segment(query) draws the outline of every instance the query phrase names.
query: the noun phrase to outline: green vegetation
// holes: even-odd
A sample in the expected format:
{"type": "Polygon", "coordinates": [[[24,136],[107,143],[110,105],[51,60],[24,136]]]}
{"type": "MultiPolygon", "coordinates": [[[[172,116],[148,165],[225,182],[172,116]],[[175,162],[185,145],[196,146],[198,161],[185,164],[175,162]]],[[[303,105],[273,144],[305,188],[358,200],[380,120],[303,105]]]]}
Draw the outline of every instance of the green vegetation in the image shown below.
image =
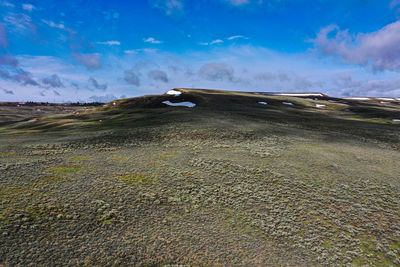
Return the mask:
{"type": "Polygon", "coordinates": [[[48,169],[45,169],[46,172],[50,172],[54,174],[55,175],[64,175],[73,174],[83,170],[83,169],[87,168],[86,166],[69,164],[62,164],[64,165],[59,165],[47,168],[48,169]]]}
{"type": "Polygon", "coordinates": [[[400,266],[400,126],[391,120],[399,117],[400,104],[396,103],[382,105],[375,99],[367,102],[324,98],[316,100],[292,97],[212,90],[176,89],[182,92],[180,96],[156,95],[121,100],[89,110],[59,114],[51,112],[37,120],[4,123],[0,137],[0,265],[83,265],[104,266],[136,265],[157,266],[162,264],[258,266],[400,266]],[[174,108],[161,103],[167,101],[190,101],[197,104],[195,108],[174,108]],[[282,105],[282,101],[291,102],[293,106],[282,105]],[[269,105],[259,105],[258,101],[265,101],[269,105]],[[316,109],[316,103],[327,106],[316,109]]]}

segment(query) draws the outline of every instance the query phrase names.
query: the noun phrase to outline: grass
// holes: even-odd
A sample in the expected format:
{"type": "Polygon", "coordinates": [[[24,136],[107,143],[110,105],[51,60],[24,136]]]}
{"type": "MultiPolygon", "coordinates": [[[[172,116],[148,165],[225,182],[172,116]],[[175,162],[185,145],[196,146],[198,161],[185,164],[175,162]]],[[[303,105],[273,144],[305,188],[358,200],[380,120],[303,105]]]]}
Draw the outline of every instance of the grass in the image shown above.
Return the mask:
{"type": "Polygon", "coordinates": [[[70,164],[62,164],[64,165],[59,165],[47,168],[48,169],[45,169],[46,172],[50,172],[54,174],[55,175],[63,175],[74,174],[83,170],[87,168],[87,166],[70,164]]]}
{"type": "Polygon", "coordinates": [[[16,152],[11,151],[9,152],[4,152],[0,153],[0,156],[7,156],[15,154],[16,152]]]}
{"type": "Polygon", "coordinates": [[[121,175],[113,178],[115,179],[123,182],[130,186],[142,186],[151,185],[155,183],[156,181],[154,178],[150,177],[145,174],[141,173],[135,173],[133,174],[121,175]]]}

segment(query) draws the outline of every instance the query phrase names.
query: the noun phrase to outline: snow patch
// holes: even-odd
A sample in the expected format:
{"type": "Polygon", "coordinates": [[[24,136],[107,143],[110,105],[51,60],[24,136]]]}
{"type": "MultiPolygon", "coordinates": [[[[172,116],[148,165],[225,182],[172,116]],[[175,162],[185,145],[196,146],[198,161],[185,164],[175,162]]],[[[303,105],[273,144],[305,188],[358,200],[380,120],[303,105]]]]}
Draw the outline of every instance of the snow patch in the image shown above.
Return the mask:
{"type": "Polygon", "coordinates": [[[391,121],[396,122],[400,122],[400,119],[394,119],[391,121]]]}
{"type": "Polygon", "coordinates": [[[366,101],[371,100],[370,98],[360,97],[348,97],[343,99],[356,100],[366,101]]]}
{"type": "Polygon", "coordinates": [[[393,101],[396,99],[392,98],[378,98],[376,99],[380,100],[393,101]]]}
{"type": "Polygon", "coordinates": [[[262,102],[258,102],[258,104],[267,105],[269,103],[265,102],[261,101],[262,102]]]}
{"type": "Polygon", "coordinates": [[[174,90],[170,90],[166,93],[169,95],[171,95],[178,96],[182,94],[180,91],[174,90]]]}
{"type": "Polygon", "coordinates": [[[391,103],[389,102],[383,101],[380,101],[380,103],[385,104],[391,103]]]}
{"type": "Polygon", "coordinates": [[[162,103],[166,104],[170,106],[184,106],[189,107],[191,108],[196,106],[197,105],[191,102],[185,102],[173,103],[169,101],[163,101],[162,103]]]}
{"type": "Polygon", "coordinates": [[[318,108],[323,108],[327,106],[323,104],[322,104],[316,104],[317,109],[318,108]]]}
{"type": "Polygon", "coordinates": [[[289,105],[293,106],[294,104],[290,102],[282,102],[282,104],[289,105]]]}

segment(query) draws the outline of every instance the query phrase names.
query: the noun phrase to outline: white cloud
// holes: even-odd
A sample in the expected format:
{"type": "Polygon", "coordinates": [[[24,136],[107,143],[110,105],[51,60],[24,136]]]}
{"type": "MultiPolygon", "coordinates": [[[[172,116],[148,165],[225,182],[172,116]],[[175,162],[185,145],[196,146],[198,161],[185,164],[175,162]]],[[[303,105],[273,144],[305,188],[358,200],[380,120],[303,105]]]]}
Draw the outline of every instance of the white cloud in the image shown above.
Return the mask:
{"type": "Polygon", "coordinates": [[[212,41],[208,43],[209,42],[201,43],[198,44],[206,46],[208,45],[212,45],[217,44],[225,42],[224,41],[220,39],[215,39],[217,40],[212,41]]]}
{"type": "Polygon", "coordinates": [[[144,48],[140,49],[136,49],[124,50],[124,53],[128,55],[135,55],[139,53],[144,53],[153,54],[158,52],[158,49],[156,48],[144,48]]]}
{"type": "Polygon", "coordinates": [[[392,9],[398,6],[399,4],[400,6],[400,0],[392,0],[390,4],[390,8],[392,8],[392,9]]]}
{"type": "Polygon", "coordinates": [[[94,95],[88,98],[87,102],[93,102],[106,103],[111,102],[119,98],[117,98],[117,97],[112,94],[106,94],[108,95],[100,96],[94,95]]]}
{"type": "Polygon", "coordinates": [[[210,45],[221,43],[223,43],[223,40],[219,39],[218,39],[216,40],[215,40],[211,42],[210,41],[210,45]]]}
{"type": "Polygon", "coordinates": [[[2,6],[14,8],[12,7],[15,7],[15,5],[11,3],[7,2],[2,2],[2,6]]]}
{"type": "Polygon", "coordinates": [[[231,4],[232,5],[237,6],[249,4],[251,2],[248,0],[224,0],[227,2],[231,4]]]}
{"type": "Polygon", "coordinates": [[[137,54],[137,51],[135,50],[124,50],[124,53],[127,54],[131,54],[132,55],[137,54]]]}
{"type": "Polygon", "coordinates": [[[21,34],[31,33],[36,34],[36,28],[32,21],[32,18],[28,15],[23,13],[19,13],[9,12],[3,19],[5,24],[10,27],[13,31],[15,31],[21,34]]]}
{"type": "Polygon", "coordinates": [[[164,11],[166,15],[171,16],[178,16],[183,14],[184,10],[184,1],[182,0],[149,0],[150,5],[155,8],[164,11]]]}
{"type": "Polygon", "coordinates": [[[36,7],[34,5],[30,4],[22,4],[22,8],[27,11],[31,11],[36,7]]]}
{"type": "Polygon", "coordinates": [[[115,45],[120,45],[120,42],[119,41],[111,40],[112,41],[98,42],[96,43],[99,44],[112,46],[115,45]]]}
{"type": "MultiPolygon", "coordinates": [[[[318,91],[333,96],[349,96],[368,97],[372,96],[393,97],[398,97],[400,93],[400,80],[397,72],[391,71],[373,73],[356,66],[333,63],[310,52],[301,54],[288,54],[276,52],[260,47],[256,47],[249,45],[233,46],[212,46],[207,51],[187,52],[176,54],[169,52],[155,51],[147,52],[143,49],[132,49],[135,55],[126,54],[121,56],[113,55],[104,55],[102,59],[104,66],[95,72],[78,66],[72,62],[53,57],[25,56],[17,56],[21,67],[32,74],[32,79],[40,81],[52,74],[60,76],[65,87],[57,87],[59,101],[83,101],[94,95],[99,96],[106,93],[94,93],[95,84],[92,80],[88,81],[89,77],[101,78],[96,87],[104,90],[107,83],[107,92],[116,96],[125,95],[134,96],[163,93],[174,87],[214,88],[247,91],[271,91],[284,92],[305,91],[309,92],[318,91]],[[134,70],[126,75],[125,70],[134,70]],[[153,71],[161,69],[164,73],[153,71]]],[[[52,91],[46,91],[44,96],[40,95],[44,88],[28,84],[24,85],[11,80],[0,79],[0,86],[14,91],[14,95],[5,93],[0,90],[4,101],[32,100],[37,101],[53,101],[54,97],[52,91]]]]}
{"type": "Polygon", "coordinates": [[[150,37],[146,39],[144,39],[144,42],[155,44],[160,44],[163,42],[155,39],[156,38],[150,37]]]}
{"type": "Polygon", "coordinates": [[[53,28],[64,29],[65,29],[65,25],[62,23],[60,23],[58,24],[52,21],[49,21],[42,19],[42,22],[53,28]]]}
{"type": "Polygon", "coordinates": [[[349,34],[348,30],[341,31],[337,25],[331,25],[324,28],[318,33],[316,38],[310,41],[324,54],[330,56],[335,56],[339,57],[344,61],[353,64],[368,66],[372,66],[373,70],[395,70],[400,71],[400,20],[396,21],[396,22],[389,24],[375,32],[367,33],[360,33],[353,35],[349,34]]]}
{"type": "Polygon", "coordinates": [[[242,35],[236,35],[234,36],[228,37],[227,40],[244,39],[248,39],[248,38],[242,35]]]}

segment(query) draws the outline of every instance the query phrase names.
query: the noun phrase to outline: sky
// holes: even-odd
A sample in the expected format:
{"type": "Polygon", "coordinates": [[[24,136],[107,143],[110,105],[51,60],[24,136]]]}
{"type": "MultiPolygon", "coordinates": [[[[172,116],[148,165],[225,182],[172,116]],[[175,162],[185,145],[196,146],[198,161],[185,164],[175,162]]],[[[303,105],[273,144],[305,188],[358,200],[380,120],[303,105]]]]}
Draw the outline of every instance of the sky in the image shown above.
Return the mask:
{"type": "Polygon", "coordinates": [[[106,102],[121,98],[163,93],[174,87],[222,89],[246,91],[298,92],[322,92],[335,97],[365,96],[388,97],[400,97],[400,0],[195,0],[71,0],[65,1],[43,0],[0,0],[0,101],[17,101],[80,102],[95,101],[106,102]]]}

